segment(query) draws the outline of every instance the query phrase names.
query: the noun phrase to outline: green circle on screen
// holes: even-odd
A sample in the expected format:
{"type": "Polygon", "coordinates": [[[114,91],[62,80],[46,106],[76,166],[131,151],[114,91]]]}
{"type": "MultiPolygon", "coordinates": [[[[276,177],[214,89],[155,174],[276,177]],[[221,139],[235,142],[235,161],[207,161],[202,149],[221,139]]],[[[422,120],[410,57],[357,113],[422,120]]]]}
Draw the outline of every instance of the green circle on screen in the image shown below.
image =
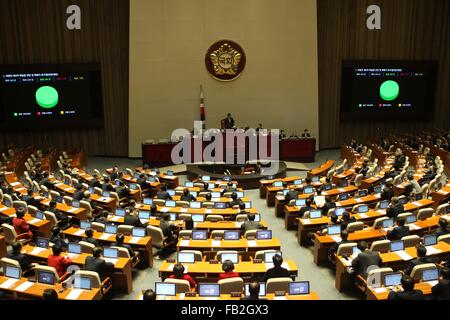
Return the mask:
{"type": "Polygon", "coordinates": [[[59,95],[56,89],[50,86],[43,86],[36,91],[36,100],[39,106],[43,108],[49,109],[54,107],[58,104],[59,100],[59,95]]]}
{"type": "Polygon", "coordinates": [[[380,95],[383,100],[390,101],[395,100],[399,95],[400,88],[399,87],[398,83],[392,80],[388,80],[383,83],[380,88],[380,95]]]}

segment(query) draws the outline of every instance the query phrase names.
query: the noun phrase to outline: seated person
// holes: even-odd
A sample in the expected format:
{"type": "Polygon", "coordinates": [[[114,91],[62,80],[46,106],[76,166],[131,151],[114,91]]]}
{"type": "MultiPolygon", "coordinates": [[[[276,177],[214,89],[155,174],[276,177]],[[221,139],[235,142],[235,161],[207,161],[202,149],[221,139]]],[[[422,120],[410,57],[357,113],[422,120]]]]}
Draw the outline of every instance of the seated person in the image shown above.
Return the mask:
{"type": "Polygon", "coordinates": [[[60,278],[61,277],[66,273],[66,271],[68,266],[72,264],[72,259],[66,256],[61,256],[62,251],[63,253],[63,248],[59,246],[53,246],[52,249],[52,253],[48,257],[47,265],[55,268],[60,278]]]}
{"type": "Polygon", "coordinates": [[[233,186],[233,182],[231,181],[230,180],[227,184],[226,188],[223,190],[222,194],[229,192],[235,192],[236,190],[237,189],[233,186]]]}
{"type": "Polygon", "coordinates": [[[167,255],[176,251],[176,247],[178,236],[178,229],[175,225],[170,223],[170,214],[167,213],[162,216],[162,218],[160,221],[160,226],[159,226],[162,232],[164,237],[166,238],[165,243],[165,247],[156,253],[156,256],[159,256],[161,258],[167,255]]]}
{"type": "Polygon", "coordinates": [[[241,225],[241,229],[244,233],[247,231],[251,230],[255,230],[262,229],[263,227],[260,223],[255,221],[255,214],[251,213],[247,213],[248,221],[246,221],[241,225]]]}
{"type": "Polygon", "coordinates": [[[335,242],[332,246],[328,251],[328,260],[333,264],[335,264],[335,254],[336,254],[338,250],[340,245],[343,244],[350,242],[348,239],[349,233],[345,230],[344,229],[341,233],[341,237],[342,241],[340,242],[335,242]]]}
{"type": "Polygon", "coordinates": [[[336,203],[331,201],[331,197],[329,196],[325,196],[325,202],[323,206],[322,205],[322,210],[324,214],[328,214],[328,211],[332,209],[336,208],[336,203]]]}
{"type": "Polygon", "coordinates": [[[397,218],[396,223],[397,226],[393,227],[389,230],[387,234],[387,238],[390,240],[402,240],[400,239],[404,237],[409,235],[409,229],[405,224],[405,219],[398,219],[397,218]]]}
{"type": "Polygon", "coordinates": [[[17,234],[17,240],[26,239],[31,239],[33,238],[33,234],[28,223],[27,222],[24,217],[25,215],[25,210],[27,210],[23,207],[18,207],[16,210],[16,215],[17,216],[12,219],[12,224],[17,234]]]}
{"type": "Polygon", "coordinates": [[[395,292],[397,291],[391,291],[388,296],[388,300],[424,300],[424,296],[422,292],[422,291],[414,289],[415,282],[413,281],[415,280],[408,276],[403,276],[401,280],[401,285],[403,289],[403,291],[395,292]]]}
{"type": "Polygon", "coordinates": [[[95,205],[91,199],[91,193],[89,191],[85,191],[83,194],[83,198],[82,201],[84,201],[90,204],[91,208],[96,211],[100,210],[101,208],[99,206],[95,205]]]}
{"type": "MultiPolygon", "coordinates": [[[[137,214],[136,210],[132,209],[131,210],[133,211],[126,210],[126,214],[124,218],[124,224],[126,225],[130,225],[136,227],[140,227],[144,228],[147,227],[148,223],[148,221],[144,223],[143,224],[137,215],[137,214]]],[[[151,213],[150,213],[151,215],[153,214],[151,213]]]]}
{"type": "Polygon", "coordinates": [[[356,218],[349,213],[351,212],[345,211],[342,213],[341,220],[341,226],[342,230],[346,230],[348,225],[349,224],[355,222],[356,222],[356,218]]]}
{"type": "Polygon", "coordinates": [[[86,238],[85,238],[81,241],[84,241],[92,244],[97,247],[101,245],[100,244],[98,240],[94,238],[93,239],[94,229],[90,228],[87,228],[85,231],[86,238]]]}
{"type": "Polygon", "coordinates": [[[47,189],[51,190],[55,190],[55,188],[54,183],[49,180],[49,173],[47,171],[42,174],[42,179],[40,183],[40,185],[43,185],[48,188],[47,189]]]}
{"type": "Polygon", "coordinates": [[[307,211],[314,210],[314,207],[312,207],[313,198],[310,197],[305,200],[305,206],[302,206],[299,211],[298,216],[299,218],[303,218],[304,215],[307,211]]]}
{"type": "Polygon", "coordinates": [[[386,200],[391,201],[394,196],[394,192],[392,182],[388,181],[389,182],[386,182],[384,187],[382,191],[380,196],[380,200],[386,200]]]}
{"type": "Polygon", "coordinates": [[[172,200],[172,198],[167,191],[167,187],[164,185],[162,185],[160,189],[161,190],[157,192],[156,197],[157,199],[168,200],[172,200]]]}
{"type": "Polygon", "coordinates": [[[187,188],[186,187],[183,191],[183,193],[180,198],[181,201],[188,201],[186,202],[196,201],[196,198],[191,194],[190,193],[189,189],[187,188]]]}
{"type": "Polygon", "coordinates": [[[57,202],[52,200],[51,202],[50,200],[48,211],[53,213],[59,222],[60,222],[59,225],[64,228],[68,226],[69,222],[71,219],[66,215],[60,212],[57,208],[57,202]]]}
{"type": "Polygon", "coordinates": [[[409,174],[408,173],[407,178],[409,181],[409,185],[410,185],[412,189],[412,193],[415,194],[420,194],[422,191],[421,187],[417,181],[414,178],[413,174],[409,174]]]}
{"type": "Polygon", "coordinates": [[[203,188],[199,191],[202,192],[209,192],[208,185],[207,181],[206,183],[205,181],[203,184],[203,188]]]}
{"type": "Polygon", "coordinates": [[[89,187],[96,188],[94,187],[101,188],[102,188],[102,184],[100,182],[100,178],[96,173],[95,175],[94,173],[93,178],[90,182],[89,187]]]}
{"type": "Polygon", "coordinates": [[[219,274],[219,278],[218,280],[228,279],[229,278],[240,277],[240,275],[238,273],[234,272],[234,265],[232,261],[230,260],[225,260],[222,265],[222,271],[223,269],[224,273],[219,274]]]}
{"type": "Polygon", "coordinates": [[[38,206],[39,202],[40,201],[35,200],[33,196],[34,193],[32,189],[28,189],[26,194],[21,196],[21,200],[27,203],[27,205],[38,206]]]}
{"type": "Polygon", "coordinates": [[[64,236],[61,230],[58,226],[54,226],[52,229],[52,233],[50,239],[50,243],[52,243],[57,246],[61,247],[64,249],[68,248],[67,247],[67,243],[64,240],[64,236]]]}
{"type": "Polygon", "coordinates": [[[185,271],[185,267],[180,263],[176,263],[173,268],[173,274],[168,277],[172,279],[186,280],[189,282],[190,286],[191,290],[192,289],[196,288],[197,284],[195,280],[189,275],[184,273],[185,271]]]}
{"type": "Polygon", "coordinates": [[[441,270],[441,278],[438,283],[434,286],[432,288],[432,296],[434,299],[441,300],[450,300],[450,269],[446,268],[445,268],[441,270]]]}
{"type": "Polygon", "coordinates": [[[83,198],[83,194],[84,190],[83,189],[83,185],[80,183],[79,182],[76,186],[76,189],[74,193],[72,198],[75,200],[82,200],[83,198]]]}
{"type": "Polygon", "coordinates": [[[110,182],[110,178],[109,177],[105,177],[104,182],[101,187],[103,192],[104,191],[115,192],[115,190],[113,186],[112,186],[110,182]]]}
{"type": "Polygon", "coordinates": [[[260,298],[259,295],[260,290],[260,286],[259,282],[255,281],[254,281],[249,284],[249,296],[243,297],[242,296],[241,300],[267,300],[264,298],[260,298]]]}
{"type": "Polygon", "coordinates": [[[246,203],[242,202],[239,205],[239,214],[247,214],[250,213],[246,211],[245,204],[246,203]]]}
{"type": "Polygon", "coordinates": [[[114,264],[106,261],[102,259],[103,255],[103,250],[101,247],[97,247],[93,249],[93,254],[92,256],[88,256],[86,257],[85,266],[85,270],[90,271],[96,272],[100,275],[99,276],[102,281],[107,277],[111,275],[114,271],[114,264]]]}
{"type": "Polygon", "coordinates": [[[369,170],[368,165],[367,167],[367,163],[363,162],[365,163],[362,163],[362,167],[360,171],[358,172],[363,175],[364,179],[366,177],[367,173],[369,170]]]}
{"type": "Polygon", "coordinates": [[[211,193],[207,193],[205,196],[205,200],[208,202],[210,202],[212,200],[212,196],[211,193]]]}
{"type": "Polygon", "coordinates": [[[448,227],[448,222],[446,219],[442,218],[440,218],[439,221],[439,227],[436,231],[435,233],[436,237],[441,237],[439,236],[450,234],[450,230],[448,227]]]}
{"type": "Polygon", "coordinates": [[[368,270],[371,267],[376,266],[380,266],[381,260],[379,253],[368,250],[368,246],[367,242],[363,241],[358,241],[357,248],[361,251],[356,258],[352,259],[352,267],[356,274],[360,275],[364,278],[367,278],[368,270]]]}
{"type": "Polygon", "coordinates": [[[231,199],[232,199],[229,203],[229,207],[231,208],[235,206],[239,206],[242,202],[242,200],[240,199],[238,199],[237,195],[234,191],[231,195],[231,199]]]}
{"type": "Polygon", "coordinates": [[[58,300],[58,295],[56,291],[53,289],[49,288],[44,290],[42,299],[45,300],[58,300]]]}
{"type": "Polygon", "coordinates": [[[119,176],[119,169],[117,165],[115,166],[114,166],[111,172],[110,176],[110,180],[112,181],[116,180],[119,176]]]}
{"type": "Polygon", "coordinates": [[[150,208],[150,215],[154,217],[158,216],[159,214],[157,210],[157,206],[154,204],[152,204],[150,208]]]}
{"type": "Polygon", "coordinates": [[[269,269],[266,271],[262,280],[263,282],[267,282],[267,280],[274,278],[286,277],[290,277],[290,273],[289,272],[286,268],[282,267],[283,259],[280,254],[275,254],[272,259],[274,267],[269,269]]]}
{"type": "Polygon", "coordinates": [[[301,136],[303,138],[310,138],[311,136],[311,134],[310,134],[308,129],[304,129],[304,130],[301,136]]]}
{"type": "Polygon", "coordinates": [[[119,186],[116,187],[115,191],[118,195],[119,199],[121,199],[126,198],[130,196],[130,192],[129,188],[125,186],[125,184],[121,181],[118,182],[119,186]]]}
{"type": "Polygon", "coordinates": [[[295,189],[289,189],[285,196],[285,203],[288,204],[291,200],[295,200],[298,199],[299,193],[299,191],[295,189]]]}
{"type": "Polygon", "coordinates": [[[147,175],[145,173],[141,173],[140,172],[139,177],[136,182],[141,188],[143,190],[148,189],[147,179],[147,175]]]}
{"type": "Polygon", "coordinates": [[[112,244],[112,246],[124,248],[128,251],[131,258],[134,258],[136,254],[134,250],[132,249],[130,245],[124,243],[125,238],[124,234],[120,233],[117,233],[115,239],[116,239],[115,243],[112,244]]]}
{"type": "Polygon", "coordinates": [[[386,213],[387,217],[396,219],[396,217],[400,214],[404,212],[404,207],[402,203],[401,204],[398,197],[392,197],[391,201],[388,208],[386,209],[386,213]]]}
{"type": "Polygon", "coordinates": [[[12,248],[12,252],[8,255],[8,258],[16,261],[19,262],[21,268],[23,272],[29,271],[34,265],[31,260],[27,255],[21,253],[22,245],[20,242],[15,242],[11,244],[12,248]]]}
{"type": "Polygon", "coordinates": [[[144,291],[143,292],[143,300],[156,300],[156,294],[153,290],[149,289],[148,289],[144,291]]]}
{"type": "Polygon", "coordinates": [[[423,264],[432,263],[433,263],[432,259],[426,255],[427,251],[426,247],[420,244],[421,245],[416,246],[417,256],[417,258],[410,261],[407,267],[404,271],[405,275],[410,275],[415,266],[423,264]]]}
{"type": "Polygon", "coordinates": [[[105,224],[108,223],[108,217],[110,213],[108,210],[101,210],[101,212],[94,218],[94,222],[97,222],[105,224]]]}

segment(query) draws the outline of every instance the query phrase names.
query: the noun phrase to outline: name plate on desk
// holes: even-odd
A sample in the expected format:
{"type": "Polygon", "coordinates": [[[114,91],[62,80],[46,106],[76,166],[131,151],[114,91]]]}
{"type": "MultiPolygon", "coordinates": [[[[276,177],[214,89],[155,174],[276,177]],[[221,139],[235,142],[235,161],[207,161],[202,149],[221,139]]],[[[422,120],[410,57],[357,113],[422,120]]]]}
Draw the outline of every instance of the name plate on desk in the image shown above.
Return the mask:
{"type": "Polygon", "coordinates": [[[221,240],[212,240],[212,246],[215,247],[220,247],[221,245],[221,240]]]}
{"type": "Polygon", "coordinates": [[[284,291],[275,291],[275,295],[276,297],[285,296],[286,294],[286,292],[284,291]]]}
{"type": "Polygon", "coordinates": [[[77,230],[75,233],[74,231],[74,235],[79,236],[83,235],[84,233],[84,229],[81,229],[77,230]]]}
{"type": "Polygon", "coordinates": [[[189,246],[190,242],[190,240],[181,240],[180,242],[180,246],[186,247],[189,246]]]}
{"type": "Polygon", "coordinates": [[[247,243],[248,247],[255,247],[257,246],[257,242],[254,240],[247,240],[247,243]]]}
{"type": "Polygon", "coordinates": [[[261,259],[253,259],[253,263],[258,264],[260,264],[264,261],[261,259]]]}
{"type": "Polygon", "coordinates": [[[34,282],[27,281],[23,283],[17,287],[16,288],[17,291],[23,292],[30,288],[30,287],[34,285],[34,282]]]}
{"type": "Polygon", "coordinates": [[[219,261],[217,260],[210,260],[209,263],[212,264],[219,264],[219,261]]]}
{"type": "Polygon", "coordinates": [[[185,297],[196,297],[196,293],[194,292],[186,292],[185,295],[185,297]]]}
{"type": "Polygon", "coordinates": [[[342,240],[343,239],[339,236],[333,235],[329,237],[331,238],[336,242],[341,242],[342,240]]]}
{"type": "Polygon", "coordinates": [[[176,263],[176,260],[174,259],[166,259],[166,262],[169,263],[176,263]]]}

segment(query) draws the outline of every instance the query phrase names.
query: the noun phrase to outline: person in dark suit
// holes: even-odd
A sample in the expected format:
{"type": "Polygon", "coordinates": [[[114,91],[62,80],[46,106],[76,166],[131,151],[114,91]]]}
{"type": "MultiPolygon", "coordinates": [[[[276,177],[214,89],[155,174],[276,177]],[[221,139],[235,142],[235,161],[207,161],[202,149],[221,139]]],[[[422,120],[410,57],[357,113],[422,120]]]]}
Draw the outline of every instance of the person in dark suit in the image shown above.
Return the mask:
{"type": "Polygon", "coordinates": [[[360,171],[358,172],[364,176],[362,177],[366,177],[367,173],[369,170],[368,165],[367,167],[367,163],[363,162],[365,163],[362,163],[362,166],[360,171]]]}
{"type": "Polygon", "coordinates": [[[86,238],[85,238],[81,241],[84,241],[92,244],[96,246],[97,247],[101,246],[100,245],[99,241],[97,239],[93,238],[94,230],[90,228],[87,228],[85,231],[86,238]]]}
{"type": "Polygon", "coordinates": [[[310,138],[311,136],[311,134],[310,134],[308,129],[305,129],[302,134],[301,137],[304,138],[310,138]]]}
{"type": "Polygon", "coordinates": [[[111,185],[110,181],[111,181],[109,177],[105,177],[104,182],[101,186],[102,190],[102,191],[106,191],[113,192],[115,191],[114,187],[111,185]]]}
{"type": "Polygon", "coordinates": [[[272,259],[274,267],[269,269],[266,271],[262,280],[263,282],[267,282],[267,280],[274,278],[286,277],[290,277],[290,273],[289,272],[286,268],[282,267],[283,259],[280,254],[275,254],[272,259]]]}
{"type": "Polygon", "coordinates": [[[27,192],[27,193],[20,197],[21,200],[27,203],[27,205],[38,206],[39,202],[40,201],[35,200],[33,196],[33,192],[34,193],[32,189],[28,189],[27,192]]]}
{"type": "Polygon", "coordinates": [[[222,194],[230,192],[235,192],[236,190],[235,186],[234,186],[232,181],[229,181],[227,184],[226,188],[223,190],[222,194]]]}
{"type": "Polygon", "coordinates": [[[401,285],[403,289],[403,291],[395,292],[397,291],[391,291],[388,296],[388,300],[424,300],[424,296],[422,292],[422,291],[414,289],[414,279],[408,276],[403,276],[401,280],[401,285]]]}
{"type": "Polygon", "coordinates": [[[299,218],[303,218],[304,214],[308,211],[313,210],[315,209],[312,207],[313,198],[310,197],[305,200],[305,206],[302,206],[299,211],[298,216],[299,218]]]}
{"type": "Polygon", "coordinates": [[[55,188],[54,183],[49,180],[49,174],[48,172],[44,172],[42,176],[43,177],[40,184],[45,186],[46,187],[50,190],[55,190],[55,188]]]}
{"type": "Polygon", "coordinates": [[[125,215],[124,219],[124,223],[125,225],[129,225],[135,227],[139,227],[143,228],[147,227],[148,223],[149,222],[142,223],[139,218],[138,215],[137,217],[134,211],[133,212],[129,212],[125,215]]]}
{"type": "Polygon", "coordinates": [[[97,174],[94,174],[93,178],[90,182],[89,186],[91,187],[95,187],[102,188],[102,184],[100,182],[99,178],[97,174]]]}
{"type": "Polygon", "coordinates": [[[161,185],[160,191],[158,191],[156,195],[157,199],[168,200],[172,200],[172,198],[167,191],[167,188],[164,184],[162,187],[161,185]]]}
{"type": "Polygon", "coordinates": [[[10,255],[8,255],[8,258],[16,261],[19,262],[21,268],[23,273],[24,272],[29,271],[34,265],[31,260],[28,256],[21,253],[22,245],[20,242],[15,242],[11,244],[12,248],[12,251],[10,255]]]}
{"type": "Polygon", "coordinates": [[[90,271],[97,272],[99,276],[102,281],[107,277],[111,275],[114,271],[114,264],[106,261],[102,259],[103,253],[103,249],[100,247],[96,247],[93,251],[93,255],[91,256],[86,257],[85,264],[85,270],[90,271]]]}
{"type": "Polygon", "coordinates": [[[156,256],[159,256],[161,258],[171,253],[176,251],[176,242],[178,238],[178,227],[173,224],[169,223],[170,219],[170,214],[165,213],[160,221],[160,226],[159,226],[162,232],[164,237],[168,239],[165,242],[166,246],[156,253],[156,256]]]}
{"type": "Polygon", "coordinates": [[[344,229],[341,233],[341,237],[342,241],[340,242],[335,242],[332,246],[328,251],[328,260],[333,264],[335,264],[335,254],[336,254],[338,250],[340,245],[343,244],[348,243],[348,232],[344,229]]]}
{"type": "Polygon", "coordinates": [[[427,252],[427,251],[426,247],[422,245],[418,245],[416,248],[417,254],[417,258],[410,261],[407,267],[404,271],[405,275],[410,275],[415,266],[424,264],[429,263],[433,263],[432,259],[431,258],[426,256],[427,252]]]}
{"type": "Polygon", "coordinates": [[[140,186],[142,190],[148,189],[147,179],[147,175],[144,173],[140,173],[139,177],[136,182],[140,186]]]}
{"type": "Polygon", "coordinates": [[[446,219],[442,218],[440,218],[439,221],[439,227],[436,231],[435,233],[436,237],[441,237],[439,236],[450,234],[450,230],[448,227],[448,222],[446,219]]]}
{"type": "Polygon", "coordinates": [[[386,182],[384,187],[382,191],[380,196],[380,200],[386,200],[391,201],[391,200],[394,196],[394,192],[392,182],[388,181],[389,182],[386,182]]]}
{"type": "Polygon", "coordinates": [[[401,153],[397,156],[396,155],[395,161],[393,167],[396,171],[400,171],[404,164],[406,160],[405,154],[401,153]]]}
{"type": "Polygon", "coordinates": [[[255,281],[254,281],[249,284],[249,295],[241,298],[241,300],[267,300],[263,298],[259,298],[260,286],[259,282],[255,281]]]}
{"type": "MultiPolygon", "coordinates": [[[[236,193],[234,191],[231,195],[231,201],[229,203],[229,207],[231,208],[235,206],[240,206],[242,202],[243,203],[241,199],[238,198],[236,193]]],[[[245,203],[244,205],[244,210],[245,208],[245,203]]]]}
{"type": "Polygon", "coordinates": [[[114,246],[124,248],[128,251],[131,258],[134,258],[136,254],[134,250],[132,249],[130,245],[124,243],[125,236],[121,233],[117,233],[119,234],[116,234],[116,242],[111,245],[114,246]]]}
{"type": "Polygon", "coordinates": [[[299,191],[295,189],[289,189],[285,196],[285,203],[288,204],[292,200],[298,199],[299,193],[299,191]]]}
{"type": "Polygon", "coordinates": [[[351,215],[348,211],[344,211],[341,217],[341,226],[342,230],[346,230],[348,225],[349,224],[355,222],[356,222],[356,218],[352,216],[351,215]]]}
{"type": "Polygon", "coordinates": [[[57,202],[52,200],[51,202],[50,200],[48,211],[53,213],[59,222],[58,225],[62,228],[66,228],[68,225],[70,221],[70,218],[66,215],[60,212],[57,208],[57,202]]]}
{"type": "Polygon", "coordinates": [[[368,250],[368,244],[364,241],[358,241],[357,248],[361,251],[358,255],[352,262],[352,267],[357,274],[362,276],[363,278],[367,278],[368,268],[374,266],[380,266],[381,260],[379,253],[368,250]]]}
{"type": "Polygon", "coordinates": [[[408,236],[409,234],[409,229],[406,225],[405,227],[405,219],[397,219],[396,224],[398,225],[387,232],[387,238],[390,240],[399,240],[405,236],[408,236]]]}
{"type": "Polygon", "coordinates": [[[119,170],[118,166],[115,166],[112,171],[110,175],[110,180],[113,181],[117,179],[118,177],[119,179],[119,170]]]}
{"type": "Polygon", "coordinates": [[[328,211],[332,209],[336,208],[336,203],[335,203],[331,201],[331,197],[327,196],[325,196],[325,202],[323,206],[322,205],[322,210],[324,214],[328,214],[328,211]]]}
{"type": "Polygon", "coordinates": [[[235,122],[230,113],[228,113],[226,118],[224,119],[224,123],[225,129],[233,129],[235,125],[235,122]]]}
{"type": "Polygon", "coordinates": [[[183,191],[183,193],[180,198],[181,201],[188,201],[186,202],[196,201],[196,198],[191,194],[190,193],[189,189],[187,188],[186,187],[183,191]]]}
{"type": "Polygon", "coordinates": [[[441,300],[450,300],[450,269],[446,268],[445,268],[441,270],[441,278],[438,283],[434,286],[432,288],[432,296],[434,299],[441,300]]]}
{"type": "Polygon", "coordinates": [[[388,208],[387,207],[386,213],[387,217],[396,219],[396,217],[400,214],[404,212],[404,208],[403,204],[401,204],[398,197],[393,197],[391,200],[391,201],[388,208]]]}
{"type": "Polygon", "coordinates": [[[142,297],[143,295],[142,300],[156,300],[157,296],[155,292],[151,289],[148,289],[144,291],[143,290],[142,297]]]}
{"type": "Polygon", "coordinates": [[[255,214],[251,213],[249,213],[247,214],[248,218],[248,221],[244,222],[241,226],[241,231],[245,233],[246,231],[253,230],[257,230],[263,228],[263,227],[260,223],[255,221],[255,214]]]}
{"type": "Polygon", "coordinates": [[[118,184],[120,184],[116,187],[115,191],[118,195],[119,199],[121,199],[126,198],[130,196],[130,191],[128,187],[126,187],[122,181],[119,181],[118,184]]]}
{"type": "Polygon", "coordinates": [[[52,233],[50,238],[50,242],[54,244],[54,246],[58,246],[64,249],[68,248],[67,247],[67,243],[64,240],[64,236],[61,230],[58,226],[54,226],[52,229],[52,233]]]}

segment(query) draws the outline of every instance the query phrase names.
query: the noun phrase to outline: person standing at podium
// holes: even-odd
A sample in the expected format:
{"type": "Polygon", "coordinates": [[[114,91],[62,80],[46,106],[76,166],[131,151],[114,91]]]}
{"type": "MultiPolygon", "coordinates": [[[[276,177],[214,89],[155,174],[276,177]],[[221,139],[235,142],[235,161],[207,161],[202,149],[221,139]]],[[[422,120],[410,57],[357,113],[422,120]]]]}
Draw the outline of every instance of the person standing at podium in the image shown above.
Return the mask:
{"type": "Polygon", "coordinates": [[[225,129],[233,129],[235,124],[235,122],[230,113],[228,113],[226,118],[224,119],[224,123],[225,129]]]}

